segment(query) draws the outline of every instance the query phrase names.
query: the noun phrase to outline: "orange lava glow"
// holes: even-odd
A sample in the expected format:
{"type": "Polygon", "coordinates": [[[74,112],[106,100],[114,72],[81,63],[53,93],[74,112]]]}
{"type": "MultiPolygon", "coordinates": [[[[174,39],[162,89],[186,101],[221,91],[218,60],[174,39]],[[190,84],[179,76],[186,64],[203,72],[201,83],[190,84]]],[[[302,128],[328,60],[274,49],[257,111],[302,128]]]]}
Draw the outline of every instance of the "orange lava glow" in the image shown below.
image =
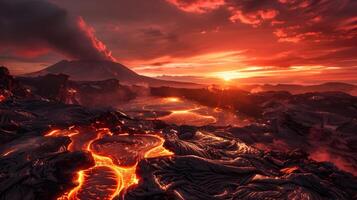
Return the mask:
{"type": "Polygon", "coordinates": [[[74,94],[77,93],[77,90],[76,90],[72,88],[71,88],[66,91],[70,94],[74,94]]]}
{"type": "Polygon", "coordinates": [[[7,156],[16,151],[16,149],[12,149],[2,154],[3,158],[5,156],[7,156]]]}
{"type": "Polygon", "coordinates": [[[4,95],[0,95],[0,102],[2,102],[6,100],[6,97],[4,95]]]}
{"type": "Polygon", "coordinates": [[[178,102],[181,100],[179,98],[175,97],[170,97],[163,99],[167,102],[178,102]]]}
{"type": "MultiPolygon", "coordinates": [[[[77,173],[76,180],[77,186],[61,196],[57,200],[91,199],[112,199],[130,186],[138,183],[139,179],[136,174],[136,167],[140,159],[174,155],[173,153],[163,147],[164,139],[159,136],[150,134],[151,135],[145,135],[149,138],[159,141],[148,150],[145,149],[143,156],[137,159],[134,165],[128,166],[121,166],[116,162],[113,159],[111,155],[101,155],[104,153],[99,153],[93,149],[93,143],[105,137],[114,137],[110,130],[105,128],[95,130],[95,137],[81,143],[81,150],[87,151],[91,153],[95,162],[94,166],[88,169],[78,171],[77,173]],[[93,184],[93,177],[99,179],[104,176],[108,177],[104,184],[99,181],[97,185],[93,184]]],[[[78,130],[73,126],[65,130],[55,129],[44,135],[48,137],[66,136],[70,137],[72,141],[71,145],[67,148],[71,151],[79,150],[75,148],[78,146],[74,144],[79,137],[83,137],[78,130]]],[[[142,135],[134,135],[124,134],[119,137],[129,137],[126,139],[134,139],[137,137],[145,137],[142,135]]],[[[132,151],[138,151],[140,150],[134,149],[132,151]]],[[[140,144],[141,146],[145,146],[145,144],[140,144]]]]}
{"type": "Polygon", "coordinates": [[[299,167],[295,166],[291,166],[293,167],[289,167],[281,169],[280,171],[285,174],[290,174],[299,169],[299,167]]]}

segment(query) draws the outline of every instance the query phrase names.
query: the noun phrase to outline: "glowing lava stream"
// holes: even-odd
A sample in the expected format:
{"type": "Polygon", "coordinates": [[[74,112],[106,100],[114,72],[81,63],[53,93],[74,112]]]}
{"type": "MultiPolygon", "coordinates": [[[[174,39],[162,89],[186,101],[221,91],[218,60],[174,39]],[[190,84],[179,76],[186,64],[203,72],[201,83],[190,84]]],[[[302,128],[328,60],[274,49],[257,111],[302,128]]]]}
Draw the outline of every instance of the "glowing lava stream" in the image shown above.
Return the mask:
{"type": "MultiPolygon", "coordinates": [[[[83,146],[83,150],[86,150],[91,153],[93,157],[96,165],[88,169],[82,170],[77,172],[77,181],[78,185],[74,188],[57,199],[58,200],[68,200],[81,199],[77,196],[83,187],[86,181],[86,176],[92,170],[99,167],[106,167],[111,169],[115,174],[117,183],[115,191],[111,194],[109,198],[104,199],[112,199],[116,196],[119,195],[122,190],[127,188],[130,186],[138,183],[138,179],[135,172],[138,160],[134,166],[124,167],[116,165],[110,157],[99,155],[92,149],[92,143],[102,138],[106,135],[112,136],[112,133],[107,129],[101,129],[96,131],[96,138],[91,140],[83,146]]],[[[173,153],[163,147],[164,139],[156,135],[150,135],[148,136],[157,138],[161,142],[156,146],[150,149],[144,153],[144,158],[149,158],[156,157],[173,155],[173,153]]],[[[74,128],[72,126],[67,130],[52,130],[44,136],[67,136],[71,138],[73,144],[73,139],[72,137],[79,134],[79,130],[70,130],[74,128]]],[[[71,149],[70,145],[67,149],[71,149]]]]}

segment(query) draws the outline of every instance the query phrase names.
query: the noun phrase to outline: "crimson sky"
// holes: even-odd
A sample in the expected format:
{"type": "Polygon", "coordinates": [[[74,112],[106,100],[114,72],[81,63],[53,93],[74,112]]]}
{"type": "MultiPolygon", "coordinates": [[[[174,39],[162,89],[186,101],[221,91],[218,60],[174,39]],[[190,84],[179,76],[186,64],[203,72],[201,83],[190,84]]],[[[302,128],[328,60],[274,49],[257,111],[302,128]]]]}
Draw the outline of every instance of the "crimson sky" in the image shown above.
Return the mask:
{"type": "MultiPolygon", "coordinates": [[[[341,81],[357,83],[357,0],[351,0],[85,0],[48,0],[48,2],[66,11],[69,15],[80,18],[90,34],[94,35],[94,45],[98,45],[107,56],[127,65],[138,73],[167,79],[209,82],[218,80],[235,81],[246,83],[317,83],[329,81],[341,81]]],[[[16,74],[37,70],[66,58],[75,58],[77,54],[68,53],[65,47],[58,48],[51,43],[41,42],[35,44],[26,40],[23,44],[18,42],[6,42],[5,46],[0,47],[0,64],[7,65],[16,74]]],[[[92,55],[97,52],[82,52],[81,55],[92,55]]],[[[0,42],[9,41],[0,38],[0,42]]],[[[30,0],[35,2],[40,0],[30,0]]]]}

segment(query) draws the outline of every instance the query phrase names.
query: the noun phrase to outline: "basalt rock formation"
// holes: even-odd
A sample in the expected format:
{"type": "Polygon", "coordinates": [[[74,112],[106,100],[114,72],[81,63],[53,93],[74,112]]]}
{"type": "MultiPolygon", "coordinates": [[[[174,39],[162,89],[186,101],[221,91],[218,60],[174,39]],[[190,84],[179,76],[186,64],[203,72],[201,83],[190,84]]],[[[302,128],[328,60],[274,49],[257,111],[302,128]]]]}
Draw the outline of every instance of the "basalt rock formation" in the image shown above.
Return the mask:
{"type": "Polygon", "coordinates": [[[94,107],[98,106],[105,107],[113,106],[121,102],[129,101],[137,96],[136,89],[132,89],[133,87],[121,85],[117,79],[111,79],[99,81],[75,81],[69,80],[69,76],[64,74],[47,74],[43,76],[33,77],[18,77],[15,79],[29,91],[41,97],[54,101],[58,101],[67,104],[75,104],[90,107],[94,107]]]}

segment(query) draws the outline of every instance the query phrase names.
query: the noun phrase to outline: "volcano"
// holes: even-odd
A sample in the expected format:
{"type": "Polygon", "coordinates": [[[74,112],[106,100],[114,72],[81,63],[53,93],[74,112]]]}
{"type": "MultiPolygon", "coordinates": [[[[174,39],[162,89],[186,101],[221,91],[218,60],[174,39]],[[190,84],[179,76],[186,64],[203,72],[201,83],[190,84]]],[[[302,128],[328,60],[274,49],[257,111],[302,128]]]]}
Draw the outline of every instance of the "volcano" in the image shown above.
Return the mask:
{"type": "Polygon", "coordinates": [[[24,75],[27,76],[34,77],[39,76],[43,76],[47,74],[65,74],[69,76],[71,80],[78,81],[98,81],[110,79],[118,79],[121,83],[131,85],[145,85],[154,87],[165,86],[177,87],[192,88],[199,88],[205,86],[193,83],[185,82],[170,81],[162,80],[140,75],[121,64],[116,62],[106,61],[95,61],[81,60],[71,61],[63,60],[42,70],[24,75]]]}

